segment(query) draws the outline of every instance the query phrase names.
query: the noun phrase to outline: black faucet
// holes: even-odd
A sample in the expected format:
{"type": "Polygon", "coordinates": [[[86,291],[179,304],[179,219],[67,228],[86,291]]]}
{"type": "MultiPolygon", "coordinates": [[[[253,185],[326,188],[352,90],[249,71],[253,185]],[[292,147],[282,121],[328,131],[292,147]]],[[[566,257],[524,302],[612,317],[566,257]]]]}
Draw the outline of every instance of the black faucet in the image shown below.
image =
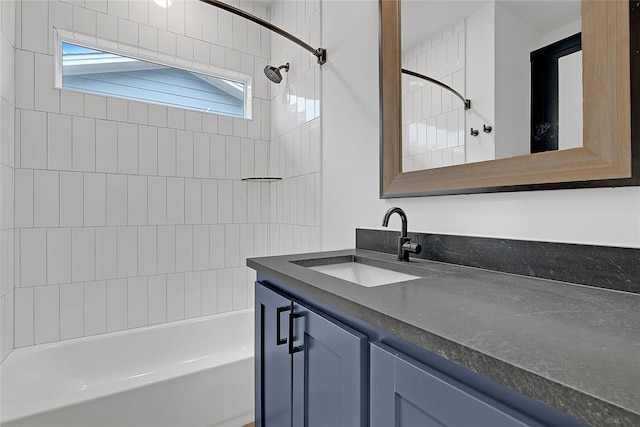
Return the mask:
{"type": "Polygon", "coordinates": [[[407,237],[407,217],[404,211],[398,207],[391,207],[385,214],[382,224],[383,226],[387,227],[390,216],[394,213],[398,213],[401,218],[402,224],[401,235],[398,239],[398,260],[409,262],[409,254],[411,253],[420,254],[422,247],[416,243],[411,243],[410,238],[407,237]]]}

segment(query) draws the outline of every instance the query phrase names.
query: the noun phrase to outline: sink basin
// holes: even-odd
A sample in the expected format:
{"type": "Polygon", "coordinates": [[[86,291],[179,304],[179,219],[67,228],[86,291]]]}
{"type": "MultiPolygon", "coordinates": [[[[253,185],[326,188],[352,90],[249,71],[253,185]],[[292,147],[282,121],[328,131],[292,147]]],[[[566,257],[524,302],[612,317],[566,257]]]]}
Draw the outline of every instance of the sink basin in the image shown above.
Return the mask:
{"type": "Polygon", "coordinates": [[[313,270],[335,277],[367,287],[371,287],[416,279],[421,277],[372,266],[365,264],[351,261],[347,262],[307,267],[313,270]]]}

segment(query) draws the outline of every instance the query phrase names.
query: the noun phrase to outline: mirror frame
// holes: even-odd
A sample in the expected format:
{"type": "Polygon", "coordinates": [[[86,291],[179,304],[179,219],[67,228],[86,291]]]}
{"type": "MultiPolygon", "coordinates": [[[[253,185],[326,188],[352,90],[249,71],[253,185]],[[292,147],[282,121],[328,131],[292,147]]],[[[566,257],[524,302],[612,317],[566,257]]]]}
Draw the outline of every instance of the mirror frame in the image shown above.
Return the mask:
{"type": "Polygon", "coordinates": [[[564,150],[531,154],[508,158],[402,173],[401,78],[400,0],[379,0],[380,12],[379,55],[380,65],[380,198],[388,198],[456,194],[635,185],[640,185],[640,144],[630,141],[640,133],[639,95],[640,83],[631,81],[632,72],[640,73],[640,55],[634,52],[640,50],[640,9],[631,2],[616,0],[586,0],[582,4],[583,94],[583,147],[564,150]]]}

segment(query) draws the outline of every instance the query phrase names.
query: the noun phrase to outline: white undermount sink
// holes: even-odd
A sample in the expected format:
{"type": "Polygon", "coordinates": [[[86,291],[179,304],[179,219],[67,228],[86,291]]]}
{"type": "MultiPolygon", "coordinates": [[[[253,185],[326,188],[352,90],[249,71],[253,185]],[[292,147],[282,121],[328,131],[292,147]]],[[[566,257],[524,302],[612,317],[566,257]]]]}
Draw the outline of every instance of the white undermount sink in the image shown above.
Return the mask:
{"type": "Polygon", "coordinates": [[[308,267],[313,270],[335,277],[367,287],[371,287],[416,279],[421,277],[382,268],[372,266],[354,261],[348,262],[308,267]]]}

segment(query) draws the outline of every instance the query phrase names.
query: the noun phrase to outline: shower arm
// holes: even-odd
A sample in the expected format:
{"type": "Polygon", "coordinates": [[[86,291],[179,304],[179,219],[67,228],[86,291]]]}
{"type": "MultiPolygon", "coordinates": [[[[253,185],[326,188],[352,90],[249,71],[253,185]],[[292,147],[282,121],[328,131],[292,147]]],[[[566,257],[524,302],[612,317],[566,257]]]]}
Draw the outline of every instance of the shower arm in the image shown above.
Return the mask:
{"type": "Polygon", "coordinates": [[[402,73],[415,77],[426,80],[439,86],[451,92],[463,101],[465,110],[469,110],[471,107],[471,101],[465,98],[459,93],[455,90],[449,86],[439,81],[427,76],[405,69],[401,69],[402,73]]]}
{"type": "Polygon", "coordinates": [[[199,0],[202,2],[222,9],[251,21],[268,29],[286,38],[302,47],[317,57],[317,62],[321,65],[326,62],[327,52],[325,48],[314,48],[308,44],[291,34],[274,25],[269,22],[219,0],[199,0]]]}

